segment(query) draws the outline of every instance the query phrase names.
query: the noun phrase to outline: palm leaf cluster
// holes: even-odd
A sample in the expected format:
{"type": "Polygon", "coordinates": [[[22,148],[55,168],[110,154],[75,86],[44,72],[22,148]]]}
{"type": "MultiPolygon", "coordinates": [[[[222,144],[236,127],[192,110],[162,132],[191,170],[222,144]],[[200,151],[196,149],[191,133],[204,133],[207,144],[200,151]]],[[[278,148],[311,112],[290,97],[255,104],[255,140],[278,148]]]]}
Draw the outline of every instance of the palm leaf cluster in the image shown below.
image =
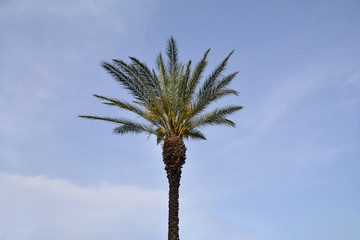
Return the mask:
{"type": "Polygon", "coordinates": [[[110,121],[118,124],[113,133],[119,134],[134,133],[145,133],[151,135],[156,135],[158,143],[170,136],[174,135],[185,138],[206,139],[204,135],[200,130],[204,127],[211,125],[220,125],[235,126],[235,123],[228,119],[227,116],[241,109],[241,106],[233,105],[206,111],[210,104],[219,99],[226,96],[239,94],[234,90],[229,88],[229,84],[239,72],[235,72],[228,75],[223,75],[227,62],[233,51],[226,57],[204,81],[200,84],[204,71],[207,65],[207,59],[210,49],[206,51],[203,57],[192,70],[192,64],[191,60],[184,64],[179,62],[177,45],[172,36],[168,41],[166,52],[167,58],[165,61],[161,53],[157,57],[156,62],[157,70],[150,70],[146,64],[133,57],[130,57],[131,62],[127,63],[121,60],[113,59],[111,63],[104,61],[100,64],[113,78],[129,91],[136,100],[129,102],[118,99],[97,95],[94,96],[104,101],[103,104],[114,106],[132,112],[146,120],[146,123],[138,122],[129,119],[80,115],[79,117],[98,120],[110,121]]]}

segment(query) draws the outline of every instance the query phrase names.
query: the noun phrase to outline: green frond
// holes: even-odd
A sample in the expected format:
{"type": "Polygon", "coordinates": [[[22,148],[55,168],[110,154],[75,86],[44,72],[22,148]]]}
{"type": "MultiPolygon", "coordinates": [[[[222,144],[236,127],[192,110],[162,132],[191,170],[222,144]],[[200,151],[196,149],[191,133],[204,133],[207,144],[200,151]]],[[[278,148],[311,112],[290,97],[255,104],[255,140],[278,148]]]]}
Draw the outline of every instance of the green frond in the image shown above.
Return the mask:
{"type": "Polygon", "coordinates": [[[131,82],[137,90],[137,92],[140,92],[143,98],[143,100],[147,100],[147,96],[146,87],[144,86],[144,82],[140,75],[137,71],[135,67],[132,65],[130,65],[121,60],[113,59],[114,65],[118,67],[120,70],[121,71],[127,75],[131,82]]]}
{"type": "Polygon", "coordinates": [[[191,137],[191,139],[202,140],[207,140],[204,134],[197,130],[185,130],[184,133],[183,137],[186,139],[190,139],[191,137]]]}
{"type": "Polygon", "coordinates": [[[234,90],[224,88],[234,79],[238,72],[233,73],[224,77],[219,81],[218,78],[224,70],[228,60],[234,51],[232,51],[220,64],[215,70],[205,81],[203,85],[199,90],[194,99],[193,106],[193,112],[191,116],[194,116],[202,112],[208,105],[217,100],[225,96],[232,94],[237,95],[238,93],[234,90]]]}
{"type": "Polygon", "coordinates": [[[217,83],[215,87],[215,89],[222,89],[229,85],[230,83],[236,76],[239,72],[235,72],[235,73],[230,74],[226,76],[223,78],[218,82],[217,83]]]}
{"type": "Polygon", "coordinates": [[[123,134],[132,133],[139,134],[143,133],[150,134],[155,134],[155,132],[153,128],[151,126],[143,124],[130,121],[127,122],[122,125],[113,129],[113,133],[118,134],[123,134]]]}
{"type": "Polygon", "coordinates": [[[217,91],[217,95],[214,100],[216,100],[221,98],[225,96],[232,95],[238,96],[239,93],[235,90],[231,89],[222,89],[217,91]]]}
{"type": "Polygon", "coordinates": [[[140,99],[138,98],[144,107],[152,111],[156,116],[160,117],[164,114],[161,112],[157,111],[158,109],[157,105],[159,105],[162,101],[162,94],[160,90],[159,89],[160,93],[157,93],[157,89],[155,89],[148,83],[152,81],[151,80],[147,80],[143,78],[139,71],[138,71],[134,65],[129,65],[124,62],[120,60],[113,60],[118,67],[128,74],[129,78],[133,81],[134,85],[138,87],[136,90],[140,93],[142,97],[140,99]],[[159,95],[160,94],[160,100],[157,95],[159,95]]]}
{"type": "Polygon", "coordinates": [[[238,72],[223,76],[228,61],[233,51],[219,64],[203,82],[199,87],[203,74],[207,65],[207,59],[210,49],[205,52],[202,58],[197,64],[194,69],[191,69],[191,60],[186,64],[179,62],[178,51],[177,45],[172,35],[167,42],[166,55],[166,65],[161,52],[156,59],[156,70],[150,68],[144,63],[134,57],[129,57],[130,63],[115,59],[110,63],[105,61],[101,62],[101,66],[134,97],[134,101],[130,102],[94,94],[95,97],[104,100],[103,104],[117,107],[134,113],[147,121],[146,124],[132,121],[127,119],[106,117],[79,115],[79,117],[95,120],[101,120],[115,123],[119,125],[114,129],[114,133],[118,134],[135,133],[145,133],[149,135],[154,134],[157,138],[157,143],[159,143],[172,134],[185,138],[202,139],[206,139],[203,133],[198,130],[198,128],[218,124],[231,126],[235,126],[235,123],[228,119],[227,116],[243,108],[239,106],[230,106],[216,109],[210,112],[204,113],[209,105],[221,98],[230,95],[238,95],[238,91],[228,88],[230,82],[234,79],[238,72]]]}
{"type": "Polygon", "coordinates": [[[106,97],[99,95],[95,94],[92,96],[95,96],[97,98],[108,101],[109,102],[103,102],[103,104],[115,106],[119,107],[119,108],[133,112],[141,116],[141,115],[143,111],[142,109],[137,107],[137,106],[132,105],[132,104],[125,101],[120,100],[112,98],[106,97]]]}
{"type": "Polygon", "coordinates": [[[212,103],[226,96],[231,95],[238,95],[238,92],[234,90],[230,89],[220,89],[214,88],[206,94],[204,94],[200,96],[196,96],[196,97],[192,105],[192,111],[190,115],[191,116],[195,116],[199,114],[204,110],[212,103]]]}
{"type": "MultiPolygon", "coordinates": [[[[151,114],[149,114],[146,112],[150,110],[148,110],[146,111],[139,107],[125,101],[120,100],[106,97],[94,94],[93,96],[94,96],[100,99],[108,101],[109,102],[104,102],[102,103],[107,105],[114,106],[115,106],[125,110],[127,110],[136,114],[141,117],[142,117],[155,125],[158,125],[158,118],[151,114]]],[[[147,107],[145,106],[147,105],[135,101],[135,103],[139,104],[139,105],[147,107]]]]}
{"type": "Polygon", "coordinates": [[[168,41],[168,46],[166,50],[166,51],[168,58],[168,71],[170,75],[175,75],[179,66],[178,59],[178,51],[176,43],[172,35],[168,41]]]}
{"type": "Polygon", "coordinates": [[[160,86],[163,93],[166,92],[168,84],[168,75],[166,71],[164,61],[162,57],[162,54],[160,53],[157,58],[156,63],[157,67],[160,77],[160,86]]]}
{"type": "Polygon", "coordinates": [[[191,71],[191,66],[192,62],[193,61],[189,60],[187,65],[186,66],[185,74],[182,76],[180,86],[179,84],[180,91],[181,89],[181,94],[182,98],[185,96],[189,80],[191,71]]]}
{"type": "Polygon", "coordinates": [[[157,144],[158,144],[165,138],[166,134],[166,130],[162,128],[159,128],[155,130],[155,131],[157,138],[157,144]]]}
{"type": "Polygon", "coordinates": [[[147,109],[143,114],[145,119],[147,119],[155,125],[159,127],[160,126],[168,131],[170,131],[170,128],[168,123],[168,119],[165,112],[161,105],[155,104],[153,109],[150,109],[146,107],[146,105],[141,102],[133,101],[133,102],[142,106],[146,108],[147,109]]]}
{"type": "Polygon", "coordinates": [[[228,107],[218,108],[208,113],[204,114],[200,116],[195,120],[194,127],[202,127],[210,125],[225,125],[234,127],[235,125],[236,124],[224,117],[242,109],[244,107],[240,106],[226,106],[228,107]]]}
{"type": "Polygon", "coordinates": [[[161,89],[160,88],[160,84],[156,74],[152,74],[152,73],[145,63],[144,63],[133,57],[129,57],[132,61],[132,63],[133,65],[145,80],[152,88],[156,93],[156,94],[159,98],[161,89]]]}
{"type": "MultiPolygon", "coordinates": [[[[210,51],[210,47],[204,54],[203,58],[201,60],[196,66],[191,75],[190,74],[190,69],[191,61],[188,63],[185,78],[186,76],[186,87],[187,88],[183,89],[182,96],[182,106],[183,104],[182,111],[183,111],[189,107],[193,98],[194,93],[196,88],[199,83],[203,73],[207,65],[207,56],[210,51]]],[[[181,115],[184,116],[184,114],[181,115]]]]}
{"type": "Polygon", "coordinates": [[[196,88],[199,83],[203,73],[207,65],[207,56],[210,51],[210,49],[208,49],[205,53],[202,59],[196,66],[188,82],[185,97],[184,95],[183,101],[185,105],[188,105],[191,100],[196,88]]]}
{"type": "Polygon", "coordinates": [[[186,66],[186,69],[184,74],[182,74],[182,75],[177,88],[178,88],[178,98],[179,102],[176,104],[181,105],[179,104],[184,105],[184,97],[186,96],[188,83],[189,81],[191,70],[191,59],[186,66]]]}
{"type": "Polygon", "coordinates": [[[106,117],[94,116],[80,115],[77,117],[84,118],[85,118],[93,120],[100,120],[112,122],[122,124],[127,121],[121,118],[116,118],[106,117]]]}
{"type": "Polygon", "coordinates": [[[199,90],[198,96],[199,95],[205,94],[212,88],[213,88],[218,78],[225,69],[227,62],[231,55],[233,54],[234,50],[216,67],[216,68],[208,78],[204,81],[203,85],[199,90]]]}
{"type": "Polygon", "coordinates": [[[151,125],[147,125],[145,124],[134,122],[134,121],[121,118],[102,117],[96,116],[92,116],[80,115],[77,117],[84,118],[95,120],[100,120],[107,121],[115,123],[120,124],[120,126],[114,129],[114,133],[119,134],[123,134],[131,132],[136,133],[141,133],[156,134],[154,130],[151,125]]]}
{"type": "Polygon", "coordinates": [[[123,73],[121,69],[119,69],[116,67],[107,62],[103,61],[101,65],[108,73],[114,77],[116,81],[120,82],[124,87],[126,89],[130,90],[130,92],[136,99],[148,102],[147,97],[145,92],[143,86],[133,79],[123,73]]]}

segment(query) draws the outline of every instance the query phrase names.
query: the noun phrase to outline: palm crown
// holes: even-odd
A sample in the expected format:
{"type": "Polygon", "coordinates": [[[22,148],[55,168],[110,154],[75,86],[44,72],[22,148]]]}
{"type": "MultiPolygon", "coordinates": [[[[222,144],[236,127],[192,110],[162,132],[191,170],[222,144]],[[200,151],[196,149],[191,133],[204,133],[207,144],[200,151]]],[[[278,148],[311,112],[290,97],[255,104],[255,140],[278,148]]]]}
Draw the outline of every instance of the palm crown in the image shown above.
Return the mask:
{"type": "Polygon", "coordinates": [[[150,70],[146,64],[133,57],[130,57],[131,63],[127,63],[121,60],[112,59],[112,63],[104,61],[101,64],[111,76],[124,87],[129,90],[130,94],[136,99],[131,103],[126,101],[97,95],[93,95],[101,100],[105,100],[104,104],[115,106],[134,113],[146,120],[146,123],[136,122],[130,119],[80,115],[79,117],[91,119],[109,121],[120,125],[113,129],[115,134],[138,133],[154,134],[157,138],[157,143],[159,143],[167,137],[176,136],[183,138],[206,139],[204,135],[200,130],[204,127],[211,125],[220,125],[235,126],[235,123],[225,117],[243,108],[241,106],[233,105],[214,109],[210,111],[206,111],[207,107],[215,101],[225,96],[238,94],[235,90],[228,88],[229,84],[239,72],[235,72],[228,75],[223,75],[227,62],[233,51],[226,57],[204,81],[200,87],[199,85],[204,71],[207,64],[207,56],[210,50],[206,51],[203,57],[193,70],[191,70],[191,60],[186,64],[179,62],[177,44],[172,36],[168,41],[168,45],[166,50],[167,62],[165,63],[161,53],[158,56],[156,60],[157,70],[150,70]]]}

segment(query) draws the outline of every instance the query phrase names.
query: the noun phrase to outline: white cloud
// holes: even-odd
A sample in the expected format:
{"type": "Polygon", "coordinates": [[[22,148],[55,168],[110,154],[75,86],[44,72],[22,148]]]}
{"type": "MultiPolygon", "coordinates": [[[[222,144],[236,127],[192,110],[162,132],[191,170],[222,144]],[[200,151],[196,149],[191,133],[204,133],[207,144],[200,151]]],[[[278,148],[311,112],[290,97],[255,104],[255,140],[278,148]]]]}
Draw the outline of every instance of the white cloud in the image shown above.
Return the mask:
{"type": "MultiPolygon", "coordinates": [[[[82,187],[62,179],[51,179],[43,175],[35,176],[25,176],[0,172],[0,191],[2,195],[0,199],[0,240],[44,240],[107,239],[111,240],[165,239],[167,234],[167,192],[163,191],[147,190],[136,186],[112,185],[104,182],[94,186],[82,187]]],[[[248,240],[263,240],[261,236],[250,230],[222,220],[218,219],[210,213],[209,206],[203,207],[204,199],[188,200],[180,200],[181,207],[180,216],[180,235],[190,240],[203,239],[218,239],[223,238],[231,240],[243,239],[248,240]]]]}
{"type": "Polygon", "coordinates": [[[167,205],[167,193],[162,191],[151,191],[134,186],[112,185],[104,183],[95,186],[83,187],[77,186],[67,181],[59,179],[50,179],[44,176],[25,176],[0,172],[0,190],[2,194],[0,208],[0,239],[15,240],[69,239],[139,239],[147,236],[153,239],[162,238],[166,235],[167,205]]]}

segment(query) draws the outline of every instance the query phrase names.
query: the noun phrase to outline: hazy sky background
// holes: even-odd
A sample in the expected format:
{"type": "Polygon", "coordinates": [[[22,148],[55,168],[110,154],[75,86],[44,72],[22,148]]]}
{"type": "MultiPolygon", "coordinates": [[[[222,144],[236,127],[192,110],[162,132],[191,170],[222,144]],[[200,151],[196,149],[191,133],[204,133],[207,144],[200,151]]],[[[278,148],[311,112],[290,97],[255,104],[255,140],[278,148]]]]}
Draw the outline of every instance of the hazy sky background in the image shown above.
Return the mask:
{"type": "Polygon", "coordinates": [[[215,127],[206,129],[207,141],[187,141],[187,162],[184,166],[180,195],[180,238],[188,240],[208,239],[245,240],[360,240],[360,13],[360,1],[352,1],[143,1],[87,0],[79,1],[1,0],[0,8],[0,240],[118,240],[167,239],[167,181],[160,148],[155,139],[139,135],[120,136],[112,134],[113,124],[76,118],[78,114],[113,116],[122,116],[126,113],[102,104],[91,95],[95,93],[111,97],[130,99],[126,93],[99,65],[101,60],[125,59],[129,56],[137,57],[153,68],[157,54],[165,49],[167,40],[172,34],[178,42],[181,61],[199,61],[206,50],[211,47],[207,74],[234,48],[226,73],[241,71],[231,86],[242,94],[238,97],[227,97],[218,105],[231,103],[243,105],[244,109],[232,116],[238,128],[215,127]]]}

